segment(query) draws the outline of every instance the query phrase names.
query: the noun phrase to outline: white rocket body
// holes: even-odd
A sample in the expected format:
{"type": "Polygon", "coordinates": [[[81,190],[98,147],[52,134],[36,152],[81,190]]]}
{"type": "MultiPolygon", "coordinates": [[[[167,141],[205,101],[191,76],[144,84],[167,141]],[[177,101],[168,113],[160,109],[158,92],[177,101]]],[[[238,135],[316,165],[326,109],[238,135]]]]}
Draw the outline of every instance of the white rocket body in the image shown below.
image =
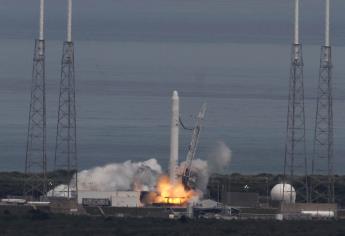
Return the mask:
{"type": "Polygon", "coordinates": [[[178,162],[179,142],[179,124],[180,126],[179,117],[179,97],[177,91],[174,91],[172,97],[172,108],[171,113],[172,111],[171,126],[171,130],[170,151],[170,157],[169,174],[170,180],[173,185],[177,182],[177,172],[178,162]]]}

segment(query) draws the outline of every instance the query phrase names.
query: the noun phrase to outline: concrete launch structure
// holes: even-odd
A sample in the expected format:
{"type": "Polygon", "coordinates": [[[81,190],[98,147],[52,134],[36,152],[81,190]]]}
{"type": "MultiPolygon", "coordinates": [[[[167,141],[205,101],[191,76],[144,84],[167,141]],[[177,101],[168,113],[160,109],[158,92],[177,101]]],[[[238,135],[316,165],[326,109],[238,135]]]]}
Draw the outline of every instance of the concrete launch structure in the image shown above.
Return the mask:
{"type": "Polygon", "coordinates": [[[109,206],[116,207],[141,207],[142,205],[140,201],[140,192],[136,191],[114,191],[110,192],[94,191],[79,191],[78,196],[78,204],[82,204],[89,203],[88,205],[97,205],[97,203],[99,203],[108,202],[109,206]]]}
{"type": "Polygon", "coordinates": [[[177,179],[178,154],[179,152],[179,128],[180,124],[179,119],[179,99],[178,92],[174,91],[172,96],[171,119],[171,130],[170,151],[170,157],[169,174],[170,180],[172,184],[176,183],[177,179]]]}

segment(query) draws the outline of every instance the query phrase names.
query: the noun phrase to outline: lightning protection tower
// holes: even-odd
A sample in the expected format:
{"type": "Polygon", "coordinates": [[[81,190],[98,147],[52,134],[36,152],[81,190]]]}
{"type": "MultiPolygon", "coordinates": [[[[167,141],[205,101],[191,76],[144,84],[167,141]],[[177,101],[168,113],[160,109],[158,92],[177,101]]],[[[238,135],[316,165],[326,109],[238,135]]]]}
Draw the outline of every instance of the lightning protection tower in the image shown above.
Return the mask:
{"type": "Polygon", "coordinates": [[[330,37],[330,0],[325,0],[326,5],[325,8],[325,40],[324,44],[321,48],[321,52],[318,87],[317,92],[317,106],[315,123],[313,156],[312,165],[311,188],[311,195],[310,193],[311,202],[321,202],[334,203],[334,196],[333,159],[333,119],[332,96],[332,63],[330,37]]]}
{"type": "Polygon", "coordinates": [[[288,112],[287,117],[287,133],[285,150],[284,171],[284,178],[283,193],[288,194],[290,198],[290,202],[293,202],[293,189],[287,189],[289,185],[285,185],[286,183],[293,185],[297,194],[297,201],[304,202],[308,202],[308,190],[307,167],[306,145],[305,136],[305,122],[304,99],[303,72],[303,66],[302,45],[300,44],[299,33],[299,8],[300,4],[299,0],[295,0],[294,27],[294,40],[291,53],[291,61],[289,85],[288,112]]]}
{"type": "Polygon", "coordinates": [[[31,95],[29,117],[28,125],[27,142],[26,152],[25,171],[26,176],[24,184],[24,196],[36,200],[46,195],[47,189],[46,162],[46,104],[45,81],[45,51],[44,28],[44,0],[40,0],[39,38],[35,42],[31,90],[31,95]]]}
{"type": "Polygon", "coordinates": [[[77,182],[77,172],[78,168],[77,159],[77,150],[76,127],[76,115],[75,92],[75,82],[74,59],[74,45],[72,39],[72,0],[67,0],[68,5],[67,22],[67,39],[63,45],[63,52],[61,64],[61,74],[59,98],[57,130],[55,152],[55,160],[54,164],[55,170],[64,170],[73,175],[73,177],[65,189],[58,193],[54,192],[55,194],[69,198],[77,198],[78,189],[77,182]]]}

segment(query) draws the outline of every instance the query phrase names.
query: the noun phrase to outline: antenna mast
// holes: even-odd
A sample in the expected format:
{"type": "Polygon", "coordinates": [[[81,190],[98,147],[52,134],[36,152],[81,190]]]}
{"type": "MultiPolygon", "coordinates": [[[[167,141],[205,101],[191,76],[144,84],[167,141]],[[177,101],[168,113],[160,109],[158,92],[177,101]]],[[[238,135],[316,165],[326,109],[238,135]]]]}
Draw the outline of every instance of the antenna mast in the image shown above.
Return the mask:
{"type": "Polygon", "coordinates": [[[47,169],[46,156],[46,108],[45,73],[45,52],[44,29],[44,0],[40,0],[39,38],[35,40],[35,47],[33,61],[33,67],[31,89],[30,108],[29,115],[26,152],[25,169],[26,178],[24,184],[24,196],[38,201],[41,197],[45,198],[47,191],[47,178],[46,173],[47,169]]]}
{"type": "Polygon", "coordinates": [[[305,131],[304,93],[303,78],[303,66],[302,45],[300,44],[299,33],[299,14],[300,4],[299,0],[295,0],[294,13],[294,40],[291,52],[291,61],[289,85],[288,112],[287,117],[287,124],[284,168],[284,177],[283,194],[290,193],[290,202],[292,202],[293,197],[293,193],[292,189],[284,189],[290,186],[285,184],[291,184],[296,190],[298,198],[299,197],[298,201],[304,202],[308,202],[307,162],[306,150],[305,131]]]}
{"type": "Polygon", "coordinates": [[[78,180],[77,176],[78,172],[77,147],[77,130],[76,123],[75,80],[74,55],[74,44],[72,40],[72,0],[67,0],[67,39],[63,45],[63,52],[61,68],[61,74],[59,98],[57,129],[55,152],[54,170],[64,170],[73,175],[72,179],[64,190],[59,193],[54,192],[53,195],[63,196],[69,198],[77,199],[78,189],[78,180]]]}
{"type": "Polygon", "coordinates": [[[333,116],[332,81],[332,62],[330,38],[330,0],[325,0],[325,39],[324,46],[321,47],[321,51],[319,75],[319,79],[317,93],[317,105],[314,135],[314,145],[312,165],[311,192],[311,202],[321,202],[334,203],[334,187],[333,164],[333,116]]]}

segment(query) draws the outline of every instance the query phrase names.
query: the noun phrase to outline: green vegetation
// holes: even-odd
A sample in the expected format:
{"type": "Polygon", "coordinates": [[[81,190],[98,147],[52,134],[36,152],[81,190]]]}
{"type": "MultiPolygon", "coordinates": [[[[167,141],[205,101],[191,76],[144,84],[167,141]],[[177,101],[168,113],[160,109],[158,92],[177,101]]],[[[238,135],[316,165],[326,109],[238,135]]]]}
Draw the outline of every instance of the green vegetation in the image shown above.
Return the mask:
{"type": "MultiPolygon", "coordinates": [[[[27,178],[27,177],[24,173],[20,172],[1,172],[0,175],[0,198],[3,198],[9,196],[20,196],[23,194],[24,182],[27,178]]],[[[70,173],[66,171],[53,171],[55,172],[50,172],[47,174],[48,182],[48,188],[51,189],[60,184],[64,184],[69,182],[68,181],[72,178],[72,173],[70,173]]]]}
{"type": "MultiPolygon", "coordinates": [[[[236,173],[229,175],[220,175],[216,174],[211,176],[209,182],[208,188],[211,198],[215,199],[222,198],[222,191],[229,192],[245,192],[245,191],[258,193],[262,197],[262,201],[267,201],[266,197],[269,196],[270,192],[274,185],[281,183],[283,178],[282,175],[265,174],[251,175],[243,175],[236,173]]],[[[340,176],[336,175],[334,178],[335,188],[335,200],[341,207],[345,207],[345,176],[340,176]]],[[[294,185],[297,189],[301,189],[301,182],[305,181],[305,177],[297,177],[294,185]]],[[[323,181],[327,182],[327,176],[319,176],[323,181]]],[[[308,176],[308,182],[312,181],[315,176],[308,176]]],[[[318,189],[322,192],[327,192],[327,189],[318,189]]],[[[297,196],[297,201],[301,200],[297,196]]]]}

